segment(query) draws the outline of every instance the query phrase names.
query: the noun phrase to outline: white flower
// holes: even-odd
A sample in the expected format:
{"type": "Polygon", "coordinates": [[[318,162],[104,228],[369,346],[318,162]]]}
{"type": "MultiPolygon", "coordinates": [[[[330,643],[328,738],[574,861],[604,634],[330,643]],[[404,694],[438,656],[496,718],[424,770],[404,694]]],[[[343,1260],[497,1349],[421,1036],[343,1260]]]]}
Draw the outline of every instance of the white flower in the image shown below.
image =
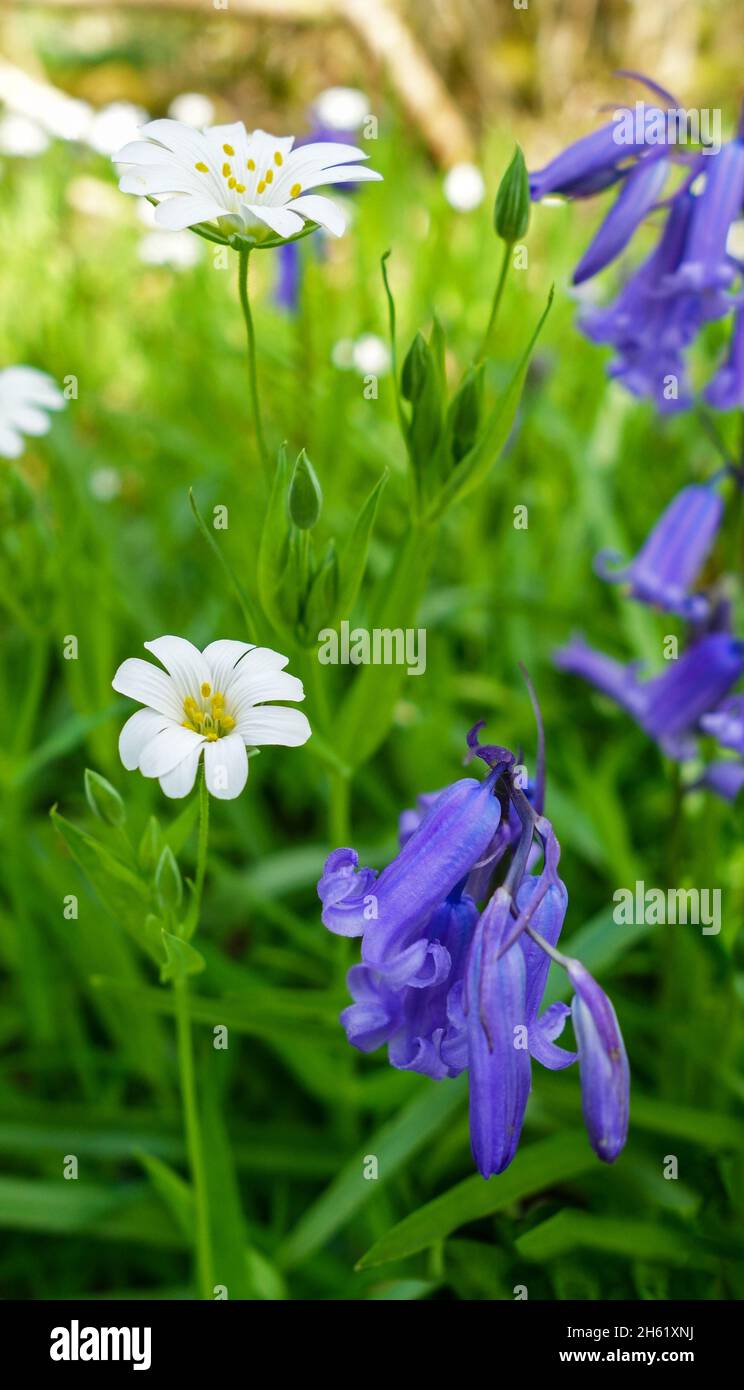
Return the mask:
{"type": "Polygon", "coordinates": [[[215,113],[214,106],[210,98],[205,94],[193,92],[186,92],[175,96],[168,109],[168,116],[191,127],[199,128],[210,125],[213,121],[215,113]]]}
{"type": "Polygon", "coordinates": [[[0,153],[13,157],[21,157],[28,158],[37,156],[45,152],[50,142],[47,134],[39,124],[24,115],[9,113],[0,119],[0,153]]]}
{"type": "Polygon", "coordinates": [[[174,269],[188,269],[197,264],[201,256],[201,247],[196,238],[189,237],[187,233],[154,230],[141,237],[137,250],[138,257],[143,263],[156,266],[169,266],[174,269]]]}
{"type": "Polygon", "coordinates": [[[341,132],[346,131],[351,132],[360,128],[369,113],[369,102],[367,96],[359,89],[337,86],[323,90],[313,103],[313,113],[319,124],[327,129],[341,132]]]}
{"type": "Polygon", "coordinates": [[[48,374],[28,366],[13,366],[0,371],[0,457],[17,458],[23,453],[23,434],[37,436],[46,433],[52,424],[46,412],[61,410],[65,404],[63,394],[48,374]]]}
{"type": "Polygon", "coordinates": [[[146,197],[162,198],[156,209],[156,222],[167,230],[179,230],[217,219],[228,218],[227,229],[258,231],[268,236],[267,228],[283,239],[301,231],[308,219],[341,236],[346,226],[343,214],[329,198],[308,191],[327,184],[381,179],[382,175],[357,163],[368,156],[354,146],[329,142],[312,143],[293,149],[294,137],[276,137],[259,129],[249,134],[242,122],[211,127],[202,132],[168,118],[148,122],[140,132],[145,138],[126,145],[114,158],[115,163],[127,166],[121,174],[119,189],[146,197]]]}
{"type": "Polygon", "coordinates": [[[444,196],[455,211],[464,212],[472,211],[480,205],[485,194],[485,183],[481,171],[474,165],[468,162],[455,164],[446,174],[444,182],[444,196]]]}
{"type": "Polygon", "coordinates": [[[112,682],[114,690],[146,705],[129,718],[119,736],[119,752],[126,770],[139,769],[145,777],[158,778],[163,792],[170,798],[184,798],[193,787],[202,750],[207,789],[218,799],[235,799],[244,788],[248,774],[247,747],[274,744],[301,746],[311,736],[311,728],[302,711],[265,701],[305,699],[301,681],[284,670],[289,658],[267,648],[232,640],[217,640],[201,651],[182,637],[167,635],[143,644],[165,666],[165,670],[139,658],[129,658],[119,667],[112,682]]]}
{"type": "Polygon", "coordinates": [[[91,122],[86,138],[89,145],[97,152],[103,155],[113,156],[122,144],[133,139],[142,125],[148,119],[148,113],[141,107],[128,102],[111,102],[95,114],[91,122]]]}
{"type": "Polygon", "coordinates": [[[379,375],[387,372],[390,365],[390,353],[387,344],[378,335],[367,333],[360,336],[354,344],[352,356],[352,364],[361,375],[379,375]]]}

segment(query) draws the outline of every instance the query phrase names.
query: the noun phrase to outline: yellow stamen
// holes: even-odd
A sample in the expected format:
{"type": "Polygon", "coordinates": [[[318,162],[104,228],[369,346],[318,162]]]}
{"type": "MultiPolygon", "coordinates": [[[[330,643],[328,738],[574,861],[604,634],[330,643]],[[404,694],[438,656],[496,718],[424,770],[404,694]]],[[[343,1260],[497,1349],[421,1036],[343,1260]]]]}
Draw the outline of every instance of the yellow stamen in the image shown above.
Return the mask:
{"type": "Polygon", "coordinates": [[[224,153],[230,156],[234,156],[235,152],[234,148],[228,143],[223,144],[223,149],[224,153]]]}
{"type": "Polygon", "coordinates": [[[237,182],[235,186],[235,190],[240,194],[245,193],[246,189],[245,185],[238,183],[237,182]]]}
{"type": "Polygon", "coordinates": [[[208,165],[201,161],[195,163],[196,170],[200,172],[207,173],[209,172],[208,165]]]}
{"type": "Polygon", "coordinates": [[[224,716],[221,721],[223,732],[228,733],[235,728],[235,720],[230,716],[224,716]]]}
{"type": "Polygon", "coordinates": [[[265,177],[265,182],[270,185],[273,181],[273,171],[270,167],[266,172],[265,177]]]}
{"type": "Polygon", "coordinates": [[[291,186],[290,193],[291,198],[296,198],[301,192],[301,183],[296,183],[291,186]]]}
{"type": "Polygon", "coordinates": [[[278,149],[274,154],[274,160],[277,166],[281,166],[283,163],[283,156],[278,149]]]}
{"type": "Polygon", "coordinates": [[[256,167],[255,162],[252,158],[248,158],[247,163],[247,169],[254,172],[256,167]]]}
{"type": "Polygon", "coordinates": [[[222,166],[222,173],[223,177],[228,178],[231,174],[231,167],[229,163],[225,162],[222,166]]]}
{"type": "Polygon", "coordinates": [[[237,182],[234,176],[229,178],[228,183],[228,188],[233,190],[237,188],[237,182]]]}
{"type": "Polygon", "coordinates": [[[204,682],[201,684],[200,691],[202,697],[206,698],[211,695],[211,686],[209,682],[204,682]]]}
{"type": "Polygon", "coordinates": [[[217,732],[213,730],[206,731],[206,741],[211,742],[217,741],[219,736],[217,732]]]}
{"type": "Polygon", "coordinates": [[[263,181],[259,181],[257,188],[257,193],[262,194],[265,190],[266,185],[263,181]]]}

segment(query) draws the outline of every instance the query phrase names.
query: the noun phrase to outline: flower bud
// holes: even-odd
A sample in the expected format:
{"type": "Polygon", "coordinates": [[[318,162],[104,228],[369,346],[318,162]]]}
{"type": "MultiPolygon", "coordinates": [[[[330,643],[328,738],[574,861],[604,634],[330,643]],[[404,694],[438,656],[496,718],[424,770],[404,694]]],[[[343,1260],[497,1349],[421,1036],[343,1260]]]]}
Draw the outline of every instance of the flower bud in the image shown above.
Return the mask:
{"type": "Polygon", "coordinates": [[[288,499],[288,509],[291,520],[300,530],[308,530],[315,526],[320,516],[322,507],[322,492],[318,478],[303,448],[298,456],[289,486],[288,499]]]}
{"type": "Polygon", "coordinates": [[[84,776],[85,793],[89,806],[98,819],[111,826],[118,828],[124,825],[126,818],[126,811],[122,798],[113,786],[99,774],[86,768],[84,776]]]}
{"type": "Polygon", "coordinates": [[[517,146],[511,162],[502,178],[496,197],[494,211],[494,224],[497,235],[510,245],[522,239],[526,234],[529,225],[530,207],[529,178],[521,148],[517,146]]]}

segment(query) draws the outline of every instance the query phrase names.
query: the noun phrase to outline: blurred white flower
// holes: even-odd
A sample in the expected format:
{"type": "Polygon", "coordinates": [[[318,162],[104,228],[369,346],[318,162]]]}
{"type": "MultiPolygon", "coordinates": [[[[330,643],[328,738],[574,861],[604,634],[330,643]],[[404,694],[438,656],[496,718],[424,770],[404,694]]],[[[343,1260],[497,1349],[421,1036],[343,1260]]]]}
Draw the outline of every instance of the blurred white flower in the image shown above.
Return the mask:
{"type": "Polygon", "coordinates": [[[291,237],[302,230],[306,218],[341,236],[346,226],[346,219],[332,200],[306,191],[323,185],[380,179],[382,175],[357,163],[368,156],[354,146],[324,142],[305,145],[293,150],[293,137],[276,137],[260,130],[248,134],[242,122],[212,127],[202,133],[174,120],[162,119],[145,124],[141,133],[145,138],[126,145],[113,159],[122,166],[119,189],[145,197],[169,195],[157,204],[156,223],[169,230],[181,230],[216,218],[227,219],[227,226],[237,230],[270,228],[279,238],[291,237]]]}
{"type": "Polygon", "coordinates": [[[201,256],[201,248],[197,239],[189,236],[186,232],[171,232],[163,230],[154,230],[143,236],[138,244],[137,253],[140,260],[146,264],[160,266],[167,265],[174,269],[189,269],[197,263],[201,256]]]}
{"type": "Polygon", "coordinates": [[[148,118],[148,113],[142,108],[127,102],[113,102],[103,108],[94,115],[86,135],[87,143],[100,154],[112,156],[124,144],[136,138],[139,129],[148,118]]]}
{"type": "Polygon", "coordinates": [[[90,475],[88,487],[93,497],[98,501],[107,502],[112,500],[120,494],[122,485],[120,474],[115,468],[108,466],[96,470],[90,475]]]}
{"type": "Polygon", "coordinates": [[[385,373],[390,367],[390,353],[387,345],[381,337],[371,333],[360,335],[354,344],[352,355],[352,364],[360,374],[365,375],[371,374],[378,375],[385,373]]]}
{"type": "Polygon", "coordinates": [[[463,162],[455,165],[446,174],[443,187],[446,200],[458,212],[472,211],[480,205],[485,195],[485,183],[481,172],[473,163],[463,162]]]}
{"type": "Polygon", "coordinates": [[[305,744],[312,731],[303,712],[287,706],[264,703],[273,700],[304,700],[302,681],[284,671],[288,658],[270,649],[232,640],[218,640],[201,651],[182,637],[167,635],[144,644],[166,670],[138,658],[127,659],[114,674],[113,689],[145,705],[128,719],[119,737],[119,753],[126,770],[139,769],[145,777],[158,778],[163,792],[170,798],[184,798],[192,789],[203,751],[207,790],[218,799],[234,799],[244,789],[248,774],[247,747],[276,744],[290,747],[305,744]]]}
{"type": "Polygon", "coordinates": [[[35,157],[45,152],[50,142],[49,137],[38,123],[23,115],[11,113],[7,113],[0,120],[0,153],[13,157],[35,157]]]}
{"type": "Polygon", "coordinates": [[[369,102],[367,96],[361,91],[354,88],[335,86],[325,90],[313,101],[312,110],[316,121],[322,126],[332,131],[351,132],[360,128],[369,113],[369,102]]]}
{"type": "Polygon", "coordinates": [[[0,457],[17,458],[24,452],[23,435],[37,436],[45,434],[52,424],[47,412],[63,409],[65,402],[62,393],[49,375],[30,366],[13,366],[0,371],[0,457]]]}
{"type": "Polygon", "coordinates": [[[209,97],[200,93],[188,92],[177,95],[168,107],[168,116],[188,126],[196,128],[202,128],[209,125],[213,122],[215,114],[214,105],[209,97]]]}

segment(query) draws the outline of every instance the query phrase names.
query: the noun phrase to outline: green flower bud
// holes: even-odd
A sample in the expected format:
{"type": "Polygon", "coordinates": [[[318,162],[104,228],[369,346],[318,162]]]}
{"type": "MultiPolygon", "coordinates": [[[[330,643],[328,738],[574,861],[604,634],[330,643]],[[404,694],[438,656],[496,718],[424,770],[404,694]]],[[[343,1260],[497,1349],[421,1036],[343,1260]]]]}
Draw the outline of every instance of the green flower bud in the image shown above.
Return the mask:
{"type": "Polygon", "coordinates": [[[517,145],[513,158],[504,175],[499,186],[494,206],[494,225],[498,236],[510,245],[525,237],[529,225],[530,209],[530,195],[528,174],[521,149],[517,145]]]}
{"type": "Polygon", "coordinates": [[[303,448],[297,458],[288,491],[288,509],[291,520],[300,530],[308,530],[315,526],[320,516],[322,505],[322,492],[318,478],[303,448]]]}
{"type": "Polygon", "coordinates": [[[160,856],[163,844],[161,827],[156,817],[151,815],[139,845],[138,860],[141,867],[147,873],[153,872],[160,856]]]}
{"type": "Polygon", "coordinates": [[[156,893],[161,909],[175,913],[179,909],[183,894],[183,888],[180,870],[170,847],[166,845],[162,850],[158,863],[155,878],[156,893]]]}
{"type": "Polygon", "coordinates": [[[126,811],[122,798],[113,786],[99,774],[87,768],[84,775],[85,793],[89,806],[98,819],[111,826],[118,828],[122,827],[126,820],[126,811]]]}

